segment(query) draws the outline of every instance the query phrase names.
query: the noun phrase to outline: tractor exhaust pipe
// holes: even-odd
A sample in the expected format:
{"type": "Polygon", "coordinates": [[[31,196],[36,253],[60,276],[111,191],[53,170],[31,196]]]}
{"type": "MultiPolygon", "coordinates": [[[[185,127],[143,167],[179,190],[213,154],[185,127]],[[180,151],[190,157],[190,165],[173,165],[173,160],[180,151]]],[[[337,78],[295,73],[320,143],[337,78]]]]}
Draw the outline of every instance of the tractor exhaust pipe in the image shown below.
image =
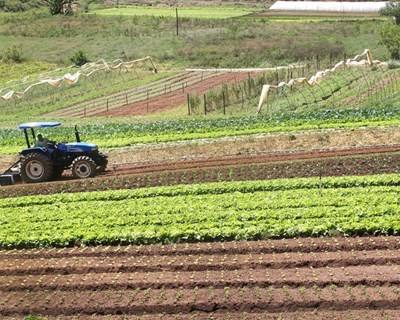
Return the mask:
{"type": "Polygon", "coordinates": [[[77,128],[77,125],[75,125],[75,132],[76,142],[81,142],[80,135],[80,134],[77,128]]]}

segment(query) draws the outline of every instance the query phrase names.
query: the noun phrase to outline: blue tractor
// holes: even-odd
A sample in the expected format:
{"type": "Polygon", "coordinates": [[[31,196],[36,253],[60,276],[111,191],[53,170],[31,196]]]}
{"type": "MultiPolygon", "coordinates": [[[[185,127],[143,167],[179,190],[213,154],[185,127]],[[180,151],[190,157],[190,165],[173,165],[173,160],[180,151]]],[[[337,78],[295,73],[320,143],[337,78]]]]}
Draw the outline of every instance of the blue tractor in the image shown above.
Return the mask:
{"type": "Polygon", "coordinates": [[[9,180],[13,183],[15,175],[19,176],[24,182],[31,183],[44,182],[59,178],[66,169],[71,169],[73,177],[81,179],[93,177],[97,174],[105,171],[107,166],[108,160],[107,156],[99,151],[97,145],[94,144],[81,142],[79,131],[75,125],[75,132],[76,142],[71,143],[57,142],[48,140],[40,134],[36,135],[34,128],[52,128],[60,126],[61,122],[33,122],[21,124],[17,128],[23,130],[27,146],[28,147],[20,152],[19,160],[9,169],[4,173],[3,177],[11,176],[9,180]],[[32,144],[29,138],[29,132],[31,133],[34,143],[32,144]]]}

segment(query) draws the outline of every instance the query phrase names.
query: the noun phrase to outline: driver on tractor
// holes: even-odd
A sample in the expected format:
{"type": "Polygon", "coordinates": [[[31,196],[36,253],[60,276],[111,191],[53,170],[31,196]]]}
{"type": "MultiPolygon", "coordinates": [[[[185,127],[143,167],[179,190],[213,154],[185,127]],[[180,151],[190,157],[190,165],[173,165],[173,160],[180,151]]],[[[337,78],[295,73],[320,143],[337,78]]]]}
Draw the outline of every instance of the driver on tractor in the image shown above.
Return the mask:
{"type": "Polygon", "coordinates": [[[49,140],[47,138],[43,137],[43,135],[39,133],[37,136],[37,139],[36,139],[34,147],[46,147],[49,142],[49,140]]]}

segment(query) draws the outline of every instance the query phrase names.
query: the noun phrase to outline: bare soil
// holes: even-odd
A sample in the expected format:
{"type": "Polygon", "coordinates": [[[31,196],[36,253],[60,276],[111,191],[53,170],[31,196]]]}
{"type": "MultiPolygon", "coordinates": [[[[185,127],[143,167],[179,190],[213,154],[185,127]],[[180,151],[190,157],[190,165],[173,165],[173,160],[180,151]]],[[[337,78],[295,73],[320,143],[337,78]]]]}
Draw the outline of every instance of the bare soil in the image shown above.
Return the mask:
{"type": "Polygon", "coordinates": [[[93,179],[75,180],[67,176],[61,177],[64,180],[37,184],[20,184],[0,188],[0,197],[9,197],[40,194],[49,194],[63,192],[76,192],[102,190],[136,188],[154,186],[170,185],[222,181],[260,180],[280,178],[288,178],[297,177],[359,175],[371,174],[392,173],[400,172],[400,157],[399,146],[386,147],[356,148],[343,150],[317,151],[306,153],[272,154],[263,156],[222,158],[218,159],[209,159],[198,161],[184,161],[142,166],[128,165],[111,167],[104,175],[93,179]]]}
{"type": "Polygon", "coordinates": [[[168,110],[184,104],[187,102],[187,94],[193,94],[202,95],[212,88],[226,84],[233,83],[244,80],[250,76],[254,76],[257,74],[253,72],[251,73],[228,73],[215,76],[196,83],[187,87],[153,97],[147,100],[137,102],[107,111],[103,111],[91,114],[91,116],[115,116],[138,115],[143,115],[151,113],[156,113],[168,110]]]}
{"type": "Polygon", "coordinates": [[[361,147],[391,145],[399,144],[400,138],[400,127],[369,128],[360,128],[352,130],[344,129],[312,130],[303,132],[287,133],[275,133],[233,137],[229,137],[214,139],[203,139],[190,141],[163,143],[136,146],[111,150],[109,154],[110,163],[122,164],[126,163],[135,164],[140,164],[181,161],[238,156],[248,156],[263,155],[278,152],[282,153],[287,152],[304,152],[316,150],[343,149],[355,147],[361,147]]]}
{"type": "Polygon", "coordinates": [[[291,319],[398,319],[400,312],[400,237],[379,237],[339,238],[304,238],[300,239],[213,243],[137,246],[118,246],[53,249],[0,250],[0,315],[3,320],[19,319],[28,314],[36,314],[56,319],[291,319]]]}

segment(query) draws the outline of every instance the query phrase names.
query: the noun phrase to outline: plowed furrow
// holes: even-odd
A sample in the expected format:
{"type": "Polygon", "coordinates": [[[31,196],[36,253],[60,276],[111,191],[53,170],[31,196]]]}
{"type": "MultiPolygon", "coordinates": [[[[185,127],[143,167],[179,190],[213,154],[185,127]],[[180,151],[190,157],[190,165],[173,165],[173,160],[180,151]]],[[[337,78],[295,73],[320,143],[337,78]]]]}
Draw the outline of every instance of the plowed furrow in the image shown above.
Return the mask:
{"type": "Polygon", "coordinates": [[[13,275],[40,275],[56,273],[61,274],[109,273],[130,272],[189,271],[256,269],[262,269],[266,268],[275,269],[309,267],[342,267],[360,265],[373,265],[400,264],[400,250],[365,250],[363,251],[345,251],[302,253],[304,252],[277,253],[263,254],[264,253],[248,254],[202,255],[191,255],[179,257],[169,256],[160,256],[90,257],[52,258],[44,259],[36,258],[32,259],[14,258],[5,259],[0,261],[0,276],[13,275]]]}
{"type": "MultiPolygon", "coordinates": [[[[372,310],[360,309],[358,310],[334,311],[335,310],[325,311],[320,311],[316,310],[312,311],[276,313],[268,312],[215,312],[211,313],[195,312],[188,314],[168,315],[168,314],[134,315],[122,315],[88,316],[82,315],[78,317],[72,316],[61,316],[49,317],[48,320],[134,320],[152,320],[156,319],[167,320],[219,320],[223,319],[236,320],[322,320],[320,319],[329,320],[349,319],[358,320],[374,320],[378,319],[387,320],[398,320],[400,317],[400,310],[372,310]]],[[[3,320],[17,320],[17,318],[7,318],[3,320]]]]}
{"type": "Polygon", "coordinates": [[[0,260],[12,258],[22,258],[26,259],[30,258],[93,257],[140,256],[152,255],[165,256],[182,256],[204,254],[216,254],[220,255],[227,254],[272,253],[295,252],[324,252],[372,250],[400,249],[400,237],[396,236],[386,237],[381,236],[377,237],[334,238],[310,238],[257,241],[220,242],[212,243],[201,243],[169,245],[127,246],[108,246],[64,248],[62,249],[55,248],[51,249],[0,250],[0,260]]]}
{"type": "Polygon", "coordinates": [[[183,288],[188,289],[213,287],[213,288],[236,287],[266,287],[270,286],[279,287],[289,286],[294,287],[310,287],[315,286],[324,287],[335,284],[337,287],[363,285],[376,286],[400,284],[400,266],[396,265],[389,266],[361,266],[342,268],[307,268],[285,269],[265,269],[261,270],[251,269],[245,269],[230,271],[225,270],[200,272],[160,272],[146,273],[142,272],[130,273],[91,273],[83,275],[78,274],[61,276],[57,274],[36,276],[0,276],[0,291],[15,291],[28,290],[32,291],[53,290],[91,290],[114,289],[156,289],[167,288],[172,289],[183,288]]]}
{"type": "Polygon", "coordinates": [[[0,314],[6,316],[26,314],[68,315],[81,314],[94,314],[98,315],[115,314],[132,314],[187,313],[195,311],[209,312],[224,311],[258,311],[267,310],[271,312],[294,311],[318,308],[318,310],[347,310],[364,308],[373,309],[399,309],[400,302],[399,287],[395,286],[379,287],[355,287],[304,288],[300,289],[282,288],[268,289],[260,288],[250,288],[198,289],[194,291],[185,289],[177,290],[162,289],[158,290],[113,290],[68,292],[70,291],[32,292],[26,291],[1,294],[0,301],[0,314]]]}

